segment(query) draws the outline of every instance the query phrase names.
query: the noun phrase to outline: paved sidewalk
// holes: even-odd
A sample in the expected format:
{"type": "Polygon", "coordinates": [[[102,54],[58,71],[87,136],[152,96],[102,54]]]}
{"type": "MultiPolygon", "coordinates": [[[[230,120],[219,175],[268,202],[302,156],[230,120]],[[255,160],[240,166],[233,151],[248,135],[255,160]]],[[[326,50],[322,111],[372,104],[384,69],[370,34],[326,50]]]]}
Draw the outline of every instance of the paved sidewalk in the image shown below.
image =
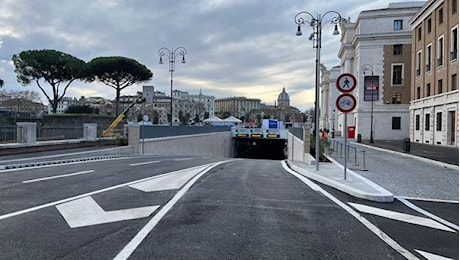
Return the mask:
{"type": "MultiPolygon", "coordinates": [[[[296,171],[308,177],[354,196],[375,201],[389,201],[390,196],[395,196],[431,200],[459,201],[459,185],[458,148],[428,146],[421,144],[419,146],[411,144],[411,153],[402,153],[402,142],[388,142],[377,142],[373,145],[351,142],[347,164],[347,180],[344,179],[344,159],[343,154],[345,149],[339,149],[336,143],[335,150],[328,156],[333,163],[320,163],[319,171],[316,171],[316,166],[302,163],[290,162],[291,167],[296,171]],[[455,162],[455,156],[457,160],[457,165],[444,162],[455,162]],[[364,166],[363,159],[363,153],[366,161],[364,166]],[[449,158],[446,160],[439,160],[439,158],[449,158]],[[355,150],[356,152],[356,164],[355,161],[355,150]]],[[[335,139],[335,141],[344,143],[342,139],[335,139]]]]}

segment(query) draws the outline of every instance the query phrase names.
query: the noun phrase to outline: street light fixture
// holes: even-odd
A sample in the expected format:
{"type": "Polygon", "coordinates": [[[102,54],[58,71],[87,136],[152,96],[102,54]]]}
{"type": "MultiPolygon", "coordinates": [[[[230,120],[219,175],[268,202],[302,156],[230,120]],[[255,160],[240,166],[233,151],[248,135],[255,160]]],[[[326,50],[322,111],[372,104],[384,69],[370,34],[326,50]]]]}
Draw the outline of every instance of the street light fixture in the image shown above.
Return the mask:
{"type": "Polygon", "coordinates": [[[295,23],[298,25],[296,35],[298,36],[302,36],[301,26],[305,24],[307,20],[309,24],[313,30],[308,39],[313,41],[313,48],[316,48],[316,69],[315,92],[315,148],[316,170],[319,171],[319,161],[320,157],[319,154],[320,138],[318,129],[319,125],[319,119],[320,115],[319,106],[319,97],[320,75],[320,56],[322,32],[323,20],[327,15],[332,15],[331,21],[326,21],[326,23],[331,22],[329,23],[334,24],[334,28],[333,35],[341,34],[338,29],[338,25],[341,20],[341,16],[338,12],[334,11],[328,11],[322,15],[318,13],[316,17],[310,13],[306,11],[302,11],[295,15],[295,23]]]}
{"type": "MultiPolygon", "coordinates": [[[[371,112],[370,131],[370,138],[369,143],[374,143],[373,132],[373,112],[374,94],[374,89],[372,89],[371,99],[371,112]]],[[[373,66],[369,64],[364,64],[361,68],[362,71],[364,76],[365,76],[366,72],[369,71],[370,71],[372,76],[374,76],[374,73],[373,66]]],[[[364,86],[365,88],[368,86],[364,86]]]]}
{"type": "Polygon", "coordinates": [[[187,52],[185,48],[183,47],[179,47],[175,49],[170,50],[164,47],[159,49],[158,54],[160,58],[159,63],[159,64],[163,64],[163,60],[162,58],[163,56],[167,56],[169,60],[170,83],[171,98],[170,105],[170,109],[171,119],[170,124],[172,127],[173,123],[173,74],[175,70],[175,65],[176,57],[180,55],[182,58],[181,63],[185,64],[185,56],[187,52]]]}

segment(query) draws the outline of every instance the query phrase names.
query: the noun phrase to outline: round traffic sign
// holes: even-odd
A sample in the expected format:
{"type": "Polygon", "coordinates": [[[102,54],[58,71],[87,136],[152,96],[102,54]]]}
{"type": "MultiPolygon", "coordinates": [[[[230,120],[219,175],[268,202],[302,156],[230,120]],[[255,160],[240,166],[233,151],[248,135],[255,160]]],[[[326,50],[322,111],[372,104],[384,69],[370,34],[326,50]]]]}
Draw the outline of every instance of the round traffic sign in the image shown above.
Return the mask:
{"type": "Polygon", "coordinates": [[[356,106],[356,99],[353,95],[346,93],[344,93],[339,96],[336,101],[336,106],[338,110],[344,113],[348,113],[354,110],[356,106]]]}
{"type": "Polygon", "coordinates": [[[356,79],[353,74],[347,73],[346,73],[339,75],[339,76],[336,81],[336,85],[337,89],[341,92],[347,93],[353,91],[356,86],[356,79]]]}

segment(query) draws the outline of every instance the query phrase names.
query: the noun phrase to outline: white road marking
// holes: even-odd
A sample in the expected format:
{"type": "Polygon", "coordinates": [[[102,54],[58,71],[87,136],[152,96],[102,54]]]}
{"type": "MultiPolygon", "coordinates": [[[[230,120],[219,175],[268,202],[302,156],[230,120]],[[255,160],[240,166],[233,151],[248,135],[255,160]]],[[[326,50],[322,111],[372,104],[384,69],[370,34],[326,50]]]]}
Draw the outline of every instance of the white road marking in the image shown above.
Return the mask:
{"type": "Polygon", "coordinates": [[[114,259],[119,260],[124,259],[128,259],[131,255],[147,236],[159,222],[177,202],[190,188],[194,183],[206,173],[214,167],[226,162],[232,161],[233,160],[228,160],[211,164],[205,170],[198,174],[191,180],[166,204],[159,211],[136,235],[117,255],[114,259]]]}
{"type": "Polygon", "coordinates": [[[24,183],[30,183],[42,181],[54,179],[68,177],[73,176],[90,173],[94,172],[94,170],[87,170],[89,171],[85,171],[73,173],[60,175],[47,177],[35,179],[28,180],[21,182],[24,183]]]}
{"type": "Polygon", "coordinates": [[[348,203],[352,206],[361,212],[375,215],[399,221],[423,226],[456,233],[455,231],[431,219],[412,215],[383,209],[369,206],[355,203],[348,203]]]}
{"type": "Polygon", "coordinates": [[[148,161],[150,162],[145,162],[137,163],[129,164],[129,166],[137,166],[151,164],[158,163],[161,161],[148,161]]]}
{"type": "Polygon", "coordinates": [[[177,158],[179,159],[174,159],[174,161],[181,161],[190,160],[194,158],[177,158]]]}
{"type": "Polygon", "coordinates": [[[91,196],[89,196],[75,200],[55,206],[71,228],[75,228],[100,224],[147,217],[160,207],[160,205],[111,211],[104,211],[91,196]]]}
{"type": "Polygon", "coordinates": [[[395,196],[395,198],[400,198],[410,200],[426,201],[431,202],[437,202],[448,203],[452,203],[459,204],[459,201],[451,200],[434,199],[426,198],[413,197],[401,196],[395,196]]]}
{"type": "Polygon", "coordinates": [[[318,185],[314,183],[304,176],[292,170],[287,166],[285,161],[281,161],[282,165],[284,169],[303,182],[311,188],[316,191],[321,193],[342,208],[355,218],[384,242],[402,255],[407,259],[418,259],[416,256],[406,249],[404,248],[389,236],[357,212],[355,211],[349,206],[343,202],[336,198],[318,185]]]}
{"type": "Polygon", "coordinates": [[[428,217],[449,227],[454,229],[458,231],[459,230],[459,226],[454,224],[435,215],[421,208],[407,200],[402,198],[396,198],[400,201],[407,206],[428,217]]]}
{"type": "Polygon", "coordinates": [[[149,192],[167,190],[178,189],[194,176],[205,169],[205,168],[209,166],[201,166],[197,167],[191,168],[184,170],[180,170],[159,178],[154,179],[143,182],[137,183],[133,185],[130,185],[130,187],[146,192],[149,192]]]}
{"type": "Polygon", "coordinates": [[[451,258],[449,258],[434,254],[430,253],[420,250],[415,249],[416,252],[420,254],[428,260],[454,260],[451,258]]]}
{"type": "MultiPolygon", "coordinates": [[[[161,177],[172,173],[167,173],[161,175],[153,176],[121,184],[112,186],[102,189],[90,192],[75,196],[60,200],[32,207],[2,215],[0,215],[0,220],[6,219],[12,217],[28,213],[45,208],[49,207],[68,202],[74,200],[100,193],[135,184],[139,182],[142,182],[161,177]]],[[[205,164],[208,165],[212,165],[212,163],[210,164],[205,164]]]]}

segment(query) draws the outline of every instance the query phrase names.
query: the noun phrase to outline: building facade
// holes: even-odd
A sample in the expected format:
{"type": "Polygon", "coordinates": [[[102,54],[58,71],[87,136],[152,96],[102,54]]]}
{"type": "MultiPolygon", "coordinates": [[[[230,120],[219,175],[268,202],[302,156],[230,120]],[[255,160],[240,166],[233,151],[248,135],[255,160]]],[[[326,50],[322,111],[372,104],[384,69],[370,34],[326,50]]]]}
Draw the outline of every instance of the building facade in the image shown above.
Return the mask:
{"type": "MultiPolygon", "coordinates": [[[[320,90],[321,96],[320,109],[321,113],[320,124],[320,129],[328,129],[335,132],[340,129],[340,126],[338,125],[336,101],[340,93],[336,86],[336,80],[340,74],[341,70],[340,66],[336,66],[328,70],[325,66],[321,66],[321,83],[320,90]]],[[[340,131],[337,132],[340,133],[340,131]]]]}
{"type": "Polygon", "coordinates": [[[223,118],[225,114],[229,114],[229,116],[233,116],[239,118],[245,116],[249,113],[254,110],[260,110],[261,100],[257,99],[242,97],[228,97],[230,98],[215,99],[215,109],[216,115],[223,118]]]}
{"type": "Polygon", "coordinates": [[[458,84],[458,73],[459,69],[458,62],[458,0],[429,0],[413,17],[410,22],[412,30],[412,77],[410,115],[410,138],[412,142],[436,145],[458,146],[459,131],[458,126],[458,105],[459,101],[458,84]]]}
{"type": "MultiPolygon", "coordinates": [[[[357,98],[357,105],[354,111],[349,113],[347,119],[347,125],[355,129],[352,134],[355,139],[359,135],[364,139],[385,140],[400,140],[409,137],[409,113],[411,78],[411,46],[412,40],[411,29],[409,21],[412,17],[422,6],[424,2],[406,2],[402,3],[390,3],[387,8],[363,11],[359,15],[355,23],[345,19],[341,24],[342,32],[341,47],[338,55],[341,60],[341,72],[354,74],[357,82],[356,87],[352,94],[357,98]]],[[[344,122],[344,115],[339,112],[338,125],[342,126],[344,122]]],[[[350,129],[346,129],[348,136],[350,129]]]]}

